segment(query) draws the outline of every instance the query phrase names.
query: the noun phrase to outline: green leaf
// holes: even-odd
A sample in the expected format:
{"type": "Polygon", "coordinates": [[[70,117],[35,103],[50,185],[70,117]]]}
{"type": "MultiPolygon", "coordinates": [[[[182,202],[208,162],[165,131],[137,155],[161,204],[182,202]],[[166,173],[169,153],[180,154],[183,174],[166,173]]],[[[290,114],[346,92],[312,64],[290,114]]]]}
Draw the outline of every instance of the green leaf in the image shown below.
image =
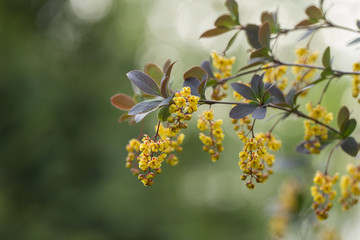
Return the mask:
{"type": "Polygon", "coordinates": [[[355,119],[351,119],[347,121],[345,122],[347,123],[345,123],[343,128],[341,132],[343,133],[344,137],[347,137],[355,130],[357,123],[355,119]]]}
{"type": "Polygon", "coordinates": [[[270,27],[269,22],[265,22],[260,26],[258,34],[259,42],[264,48],[270,49],[270,27]]]}
{"type": "Polygon", "coordinates": [[[252,89],[246,85],[241,83],[231,83],[232,88],[241,95],[245,98],[248,99],[252,100],[257,102],[256,95],[252,89]]]}
{"type": "Polygon", "coordinates": [[[341,132],[344,127],[344,126],[349,119],[350,113],[347,107],[345,106],[343,106],[339,111],[338,113],[337,122],[339,128],[341,132]]]}
{"type": "Polygon", "coordinates": [[[271,102],[271,101],[268,100],[270,99],[272,100],[273,98],[270,93],[271,92],[266,91],[266,93],[265,91],[262,97],[262,102],[263,104],[267,104],[271,102]]]}
{"type": "Polygon", "coordinates": [[[145,70],[144,72],[153,79],[154,79],[156,83],[160,86],[161,81],[163,74],[162,70],[156,64],[152,63],[149,63],[145,65],[145,70]]]}
{"type": "Polygon", "coordinates": [[[227,32],[233,29],[225,28],[214,28],[209,30],[208,30],[203,33],[200,37],[200,38],[211,37],[217,36],[227,32]]]}
{"type": "Polygon", "coordinates": [[[172,114],[169,111],[169,106],[165,106],[161,108],[160,108],[158,112],[158,119],[163,122],[167,121],[168,117],[172,114]]]}
{"type": "MultiPolygon", "coordinates": [[[[325,79],[323,80],[328,79],[325,77],[333,75],[334,73],[332,69],[331,70],[331,66],[329,66],[325,68],[321,73],[321,77],[325,79]]],[[[318,82],[313,82],[313,84],[317,83],[318,82]]]]}
{"type": "Polygon", "coordinates": [[[170,64],[166,70],[165,73],[162,78],[161,83],[161,96],[164,96],[162,97],[167,98],[169,95],[169,82],[172,69],[173,65],[176,63],[174,62],[170,64]]]}
{"type": "Polygon", "coordinates": [[[226,0],[225,5],[229,11],[233,16],[237,23],[239,24],[239,18],[238,5],[236,1],[234,0],[226,0]]]}
{"type": "Polygon", "coordinates": [[[217,85],[218,83],[216,80],[212,79],[208,81],[207,80],[206,87],[209,87],[217,85]]]}
{"type": "Polygon", "coordinates": [[[324,19],[324,16],[321,10],[315,6],[311,6],[306,9],[306,13],[309,17],[309,18],[313,20],[317,20],[324,19]]]}
{"type": "Polygon", "coordinates": [[[146,93],[152,95],[159,95],[160,97],[160,91],[159,87],[153,79],[149,76],[142,72],[137,70],[134,70],[127,73],[127,76],[131,82],[141,90],[146,93]]]}
{"type": "Polygon", "coordinates": [[[136,103],[135,103],[134,99],[129,96],[125,94],[119,93],[121,94],[117,94],[111,97],[111,102],[113,106],[121,110],[123,110],[127,111],[131,109],[136,103]]]}
{"type": "Polygon", "coordinates": [[[343,150],[345,152],[351,156],[355,157],[356,156],[357,156],[359,148],[358,144],[354,138],[352,137],[348,137],[341,141],[341,147],[343,150]]]}
{"type": "Polygon", "coordinates": [[[194,66],[185,72],[183,77],[184,79],[191,78],[195,78],[199,80],[199,82],[203,80],[206,77],[207,73],[204,69],[198,66],[194,66]]]}
{"type": "Polygon", "coordinates": [[[330,56],[331,58],[330,51],[330,47],[327,47],[323,54],[322,59],[322,63],[325,68],[327,68],[331,66],[331,61],[330,56]]]}
{"type": "Polygon", "coordinates": [[[240,31],[239,31],[235,33],[229,41],[224,51],[225,52],[229,50],[227,49],[231,49],[230,48],[235,40],[236,40],[237,36],[238,35],[240,31]]]}
{"type": "Polygon", "coordinates": [[[253,112],[257,107],[258,109],[258,105],[252,104],[242,103],[240,103],[238,104],[230,110],[229,116],[234,119],[240,119],[245,117],[253,112]]]}
{"type": "Polygon", "coordinates": [[[261,49],[257,49],[251,52],[250,56],[251,60],[253,58],[266,58],[270,59],[271,57],[270,58],[268,49],[264,48],[259,48],[261,49]]]}
{"type": "Polygon", "coordinates": [[[156,108],[157,108],[162,101],[163,100],[146,100],[144,101],[139,103],[132,107],[128,113],[128,115],[135,115],[144,113],[156,108]]]}
{"type": "Polygon", "coordinates": [[[275,19],[272,13],[265,11],[266,12],[262,12],[261,17],[261,21],[262,23],[269,22],[271,33],[278,33],[279,31],[279,26],[277,22],[277,19],[275,19]]]}
{"type": "Polygon", "coordinates": [[[219,28],[230,28],[236,25],[235,21],[233,19],[230,15],[226,14],[222,15],[215,21],[215,26],[219,28]]]}
{"type": "Polygon", "coordinates": [[[248,65],[245,66],[239,69],[241,70],[238,71],[242,71],[245,70],[249,68],[251,68],[258,65],[261,65],[267,62],[268,59],[266,58],[252,58],[254,59],[250,59],[248,65]]]}
{"type": "Polygon", "coordinates": [[[259,107],[255,109],[252,113],[252,117],[255,119],[264,119],[266,115],[267,109],[267,108],[263,106],[259,106],[259,107]]]}
{"type": "Polygon", "coordinates": [[[258,49],[262,47],[262,45],[260,44],[258,35],[259,31],[259,26],[252,24],[248,24],[245,28],[246,33],[247,37],[247,39],[249,43],[253,48],[258,49]]]}

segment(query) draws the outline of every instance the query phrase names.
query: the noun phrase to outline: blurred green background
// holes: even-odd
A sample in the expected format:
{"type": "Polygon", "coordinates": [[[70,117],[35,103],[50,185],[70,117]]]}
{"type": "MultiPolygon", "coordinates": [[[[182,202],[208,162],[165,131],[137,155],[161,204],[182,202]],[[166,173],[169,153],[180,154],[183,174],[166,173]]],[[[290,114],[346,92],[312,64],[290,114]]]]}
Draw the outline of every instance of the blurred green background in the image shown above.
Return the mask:
{"type": "MultiPolygon", "coordinates": [[[[161,65],[168,58],[178,61],[173,74],[179,79],[174,85],[181,86],[182,72],[206,59],[212,49],[222,51],[230,35],[218,39],[198,40],[201,31],[211,28],[216,16],[226,11],[222,1],[207,1],[75,0],[64,1],[52,0],[1,0],[0,5],[0,118],[0,239],[33,240],[51,239],[87,240],[124,239],[267,239],[267,223],[280,181],[290,175],[309,185],[313,174],[305,169],[314,164],[307,158],[293,153],[293,148],[302,138],[302,120],[292,119],[279,128],[277,137],[283,140],[283,149],[278,155],[278,175],[269,181],[266,186],[258,186],[255,191],[249,192],[239,178],[240,174],[237,165],[237,155],[242,145],[236,139],[227,120],[227,109],[218,108],[218,117],[222,117],[228,126],[225,130],[227,134],[225,145],[226,152],[218,163],[212,164],[205,153],[199,150],[200,143],[194,126],[185,131],[184,153],[179,154],[180,164],[174,168],[165,166],[161,175],[156,177],[154,186],[146,188],[124,167],[126,155],[125,146],[130,138],[138,136],[139,126],[116,122],[121,112],[110,105],[110,96],[119,92],[131,94],[132,90],[125,73],[133,69],[142,69],[145,63],[151,61],[161,65]],[[297,130],[289,131],[295,123],[299,126],[297,130]]],[[[259,22],[259,15],[263,9],[273,10],[285,1],[267,2],[260,7],[240,1],[243,5],[240,12],[245,22],[259,22]],[[247,11],[256,8],[256,15],[247,11]]],[[[330,96],[351,85],[349,80],[346,86],[339,81],[329,91],[329,96],[325,100],[329,110],[335,111],[341,104],[330,96]]],[[[230,51],[237,56],[237,67],[245,63],[247,46],[243,37],[239,39],[240,46],[230,51]]],[[[285,9],[303,8],[314,1],[304,1],[298,4],[290,3],[282,5],[283,19],[293,14],[285,9]]],[[[293,47],[291,38],[284,41],[284,48],[278,51],[289,59],[293,58],[293,47]]],[[[146,121],[145,129],[150,135],[154,132],[155,116],[150,116],[146,121]]],[[[326,40],[320,36],[317,45],[322,51],[326,40]]],[[[296,11],[293,23],[301,19],[302,12],[296,11]]],[[[322,167],[325,161],[316,160],[314,165],[322,167]]]]}

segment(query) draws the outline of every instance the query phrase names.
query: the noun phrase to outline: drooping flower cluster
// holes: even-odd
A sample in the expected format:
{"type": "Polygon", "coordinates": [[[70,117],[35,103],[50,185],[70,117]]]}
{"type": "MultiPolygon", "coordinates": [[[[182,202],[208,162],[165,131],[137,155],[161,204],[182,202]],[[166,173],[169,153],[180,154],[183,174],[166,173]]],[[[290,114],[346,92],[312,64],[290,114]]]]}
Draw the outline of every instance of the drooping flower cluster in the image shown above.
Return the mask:
{"type": "Polygon", "coordinates": [[[352,164],[347,165],[347,170],[348,174],[341,177],[340,183],[341,195],[340,201],[344,210],[348,210],[351,207],[358,203],[358,199],[354,197],[356,197],[360,196],[360,166],[356,167],[352,164]]]}
{"type": "Polygon", "coordinates": [[[138,162],[140,147],[140,141],[136,139],[131,139],[127,145],[126,148],[128,154],[126,158],[126,168],[129,168],[134,175],[139,175],[138,162]]]}
{"type": "Polygon", "coordinates": [[[269,223],[269,227],[270,235],[275,239],[280,239],[284,237],[284,235],[288,228],[289,222],[300,205],[299,201],[299,197],[301,193],[301,186],[297,180],[292,179],[283,183],[280,188],[279,196],[276,202],[278,206],[277,206],[275,214],[270,219],[269,223]]]}
{"type": "MultiPolygon", "coordinates": [[[[223,56],[218,55],[214,50],[211,54],[212,62],[212,64],[214,68],[214,75],[217,81],[219,81],[223,79],[231,76],[232,66],[233,65],[235,61],[235,57],[227,58],[223,56]]],[[[227,90],[228,88],[226,83],[224,83],[216,85],[211,96],[212,99],[216,100],[220,100],[227,96],[227,93],[222,90],[227,90]]]]}
{"type": "MultiPolygon", "coordinates": [[[[355,98],[357,98],[359,94],[360,90],[360,75],[353,75],[352,84],[352,96],[355,98]]],[[[356,72],[360,72],[360,62],[357,62],[353,64],[353,71],[356,72]]],[[[360,102],[360,97],[358,100],[359,104],[360,102]]]]}
{"type": "Polygon", "coordinates": [[[191,91],[190,87],[183,87],[181,91],[180,92],[176,92],[174,97],[172,101],[173,101],[169,108],[169,112],[174,115],[168,117],[168,121],[171,125],[169,130],[175,134],[179,133],[181,129],[183,129],[187,128],[187,124],[183,122],[190,120],[192,116],[192,113],[197,111],[198,107],[197,106],[199,100],[198,96],[191,95],[191,91]]]}
{"type": "Polygon", "coordinates": [[[140,145],[139,149],[141,152],[139,156],[139,161],[138,165],[141,170],[146,173],[138,175],[138,179],[146,186],[150,186],[154,183],[153,179],[155,176],[155,174],[161,174],[161,166],[167,155],[165,152],[170,146],[170,142],[169,138],[163,139],[165,140],[160,139],[155,141],[145,134],[140,145]]]}
{"type": "MultiPolygon", "coordinates": [[[[328,140],[328,132],[326,127],[318,124],[313,121],[309,120],[305,120],[304,123],[305,131],[304,140],[308,142],[304,146],[310,151],[308,152],[316,154],[320,153],[321,147],[321,141],[328,140]]],[[[318,104],[315,108],[310,101],[309,103],[306,104],[306,108],[309,113],[309,116],[314,119],[324,123],[325,124],[329,124],[333,119],[333,114],[327,111],[323,106],[319,105],[318,104]]]]}
{"type": "Polygon", "coordinates": [[[236,131],[240,130],[241,131],[245,131],[245,129],[250,130],[252,127],[251,121],[249,117],[247,116],[243,117],[245,118],[237,119],[231,119],[232,124],[234,125],[233,128],[236,131]]]}
{"type": "MultiPolygon", "coordinates": [[[[299,89],[310,83],[310,82],[316,71],[316,69],[307,68],[299,66],[293,66],[292,70],[295,76],[296,81],[292,84],[298,89],[299,89]]],[[[318,52],[312,52],[307,48],[300,48],[296,50],[297,59],[294,64],[307,64],[309,65],[314,64],[318,56],[318,52]]],[[[303,97],[306,96],[307,92],[308,91],[304,91],[299,95],[303,97]]]]}
{"type": "MultiPolygon", "coordinates": [[[[278,67],[271,68],[273,67],[271,67],[267,69],[265,69],[264,82],[267,82],[272,83],[277,82],[277,87],[281,90],[285,90],[288,84],[288,80],[286,76],[285,75],[287,68],[287,66],[280,66],[278,67]]],[[[263,67],[265,68],[270,66],[270,64],[265,64],[263,67]]]]}
{"type": "Polygon", "coordinates": [[[311,188],[311,194],[313,198],[313,202],[312,207],[314,210],[319,220],[324,220],[328,218],[328,211],[332,208],[333,204],[332,202],[337,194],[335,190],[333,190],[333,185],[337,182],[339,178],[338,174],[336,174],[332,177],[324,174],[319,171],[318,170],[313,179],[314,184],[311,188]]]}
{"type": "Polygon", "coordinates": [[[203,149],[204,151],[209,153],[212,161],[214,162],[218,160],[220,155],[219,156],[219,152],[221,152],[224,150],[222,142],[224,138],[224,134],[221,126],[222,126],[223,122],[221,119],[214,121],[214,117],[213,110],[211,109],[207,111],[204,111],[198,120],[197,126],[200,131],[199,137],[203,144],[204,144],[203,149]],[[209,130],[209,135],[204,134],[203,132],[207,130],[209,130]]]}
{"type": "Polygon", "coordinates": [[[253,178],[259,183],[266,181],[268,177],[268,175],[273,173],[273,171],[270,167],[274,165],[275,159],[274,155],[268,153],[267,148],[276,151],[281,147],[281,142],[277,140],[270,134],[259,134],[255,137],[251,138],[246,137],[242,131],[237,134],[244,144],[244,150],[239,152],[239,164],[240,168],[243,172],[241,179],[245,181],[248,177],[250,178],[246,184],[249,189],[255,188],[255,184],[253,182],[253,178]]]}
{"type": "Polygon", "coordinates": [[[178,164],[178,160],[177,156],[172,153],[175,151],[180,152],[183,150],[181,146],[185,137],[184,133],[177,134],[172,131],[171,131],[170,127],[166,128],[160,123],[159,125],[158,134],[161,138],[161,139],[165,139],[168,138],[170,142],[169,146],[163,151],[167,154],[171,154],[166,158],[166,162],[172,166],[174,166],[178,164]]]}

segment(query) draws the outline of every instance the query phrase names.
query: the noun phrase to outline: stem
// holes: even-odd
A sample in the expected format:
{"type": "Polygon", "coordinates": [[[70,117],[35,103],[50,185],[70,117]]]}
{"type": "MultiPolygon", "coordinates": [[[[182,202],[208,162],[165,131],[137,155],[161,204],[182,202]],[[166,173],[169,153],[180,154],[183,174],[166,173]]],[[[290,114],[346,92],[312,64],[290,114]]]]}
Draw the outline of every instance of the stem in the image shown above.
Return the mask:
{"type": "Polygon", "coordinates": [[[321,104],[323,97],[325,93],[331,82],[333,78],[330,78],[324,88],[321,94],[320,98],[318,102],[318,105],[321,104]]]}
{"type": "Polygon", "coordinates": [[[283,118],[283,114],[274,124],[268,132],[271,134],[274,129],[282,119],[283,118]]]}
{"type": "MultiPolygon", "coordinates": [[[[318,124],[323,126],[332,131],[340,136],[342,136],[342,135],[339,131],[328,125],[321,122],[316,119],[310,117],[299,111],[295,109],[290,109],[276,105],[272,104],[268,104],[267,107],[269,107],[285,111],[289,113],[294,114],[300,117],[313,121],[318,124]]],[[[229,104],[233,105],[235,104],[239,104],[239,102],[230,102],[224,101],[206,100],[199,100],[200,103],[211,104],[229,104]]]]}
{"type": "Polygon", "coordinates": [[[326,165],[324,172],[324,175],[327,175],[328,171],[329,163],[333,153],[334,149],[339,146],[340,143],[339,143],[335,145],[330,151],[328,159],[326,165]]]}
{"type": "MultiPolygon", "coordinates": [[[[275,60],[273,65],[268,66],[255,69],[244,72],[241,72],[232,76],[225,78],[218,82],[218,84],[222,84],[230,80],[235,79],[239,77],[260,71],[268,69],[275,68],[281,66],[298,67],[302,67],[310,69],[325,70],[326,68],[324,67],[312,65],[304,64],[293,63],[289,63],[283,62],[279,60],[275,60]]],[[[344,75],[360,75],[360,72],[354,72],[344,71],[333,69],[331,70],[334,72],[335,77],[340,77],[344,75]]]]}
{"type": "Polygon", "coordinates": [[[356,33],[360,33],[360,31],[353,29],[343,26],[339,25],[333,23],[328,20],[325,22],[327,23],[329,28],[336,28],[352,32],[356,33]]]}
{"type": "Polygon", "coordinates": [[[158,121],[157,129],[156,133],[154,137],[154,141],[156,141],[156,140],[159,135],[158,133],[159,131],[161,121],[158,121]]]}
{"type": "Polygon", "coordinates": [[[272,104],[269,104],[268,107],[270,107],[281,110],[291,113],[292,113],[300,117],[308,119],[315,122],[316,123],[323,126],[332,131],[340,136],[342,136],[342,135],[339,131],[328,125],[321,122],[316,119],[310,117],[299,111],[295,109],[289,109],[272,104]]]}
{"type": "Polygon", "coordinates": [[[255,120],[254,118],[253,123],[251,128],[252,138],[255,138],[254,133],[254,127],[256,119],[255,120]]]}

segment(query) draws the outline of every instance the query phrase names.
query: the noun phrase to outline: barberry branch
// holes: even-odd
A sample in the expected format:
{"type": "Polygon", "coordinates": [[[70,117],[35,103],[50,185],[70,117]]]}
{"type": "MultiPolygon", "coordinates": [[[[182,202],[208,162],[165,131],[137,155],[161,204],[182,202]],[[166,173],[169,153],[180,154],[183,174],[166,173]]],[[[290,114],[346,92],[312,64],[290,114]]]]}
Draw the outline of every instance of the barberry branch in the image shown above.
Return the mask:
{"type": "MultiPolygon", "coordinates": [[[[325,127],[340,136],[342,136],[341,132],[340,132],[332,127],[307,115],[296,109],[290,109],[273,104],[268,104],[265,106],[270,107],[276,109],[282,110],[291,114],[294,114],[300,117],[308,119],[315,122],[316,123],[325,127]]],[[[220,101],[210,100],[199,100],[199,103],[210,104],[222,104],[235,105],[240,103],[238,102],[220,101]]]]}
{"type": "MultiPolygon", "coordinates": [[[[250,70],[245,72],[241,72],[232,76],[225,78],[218,82],[218,84],[222,84],[227,82],[227,81],[235,79],[242,76],[246,75],[273,68],[276,68],[281,66],[296,67],[301,67],[310,69],[325,70],[326,68],[321,66],[317,66],[313,65],[305,64],[291,63],[283,62],[279,60],[274,60],[274,64],[269,66],[257,68],[258,69],[250,70]]],[[[333,75],[337,77],[340,77],[344,75],[360,75],[360,72],[346,71],[339,70],[333,69],[333,75]]]]}

